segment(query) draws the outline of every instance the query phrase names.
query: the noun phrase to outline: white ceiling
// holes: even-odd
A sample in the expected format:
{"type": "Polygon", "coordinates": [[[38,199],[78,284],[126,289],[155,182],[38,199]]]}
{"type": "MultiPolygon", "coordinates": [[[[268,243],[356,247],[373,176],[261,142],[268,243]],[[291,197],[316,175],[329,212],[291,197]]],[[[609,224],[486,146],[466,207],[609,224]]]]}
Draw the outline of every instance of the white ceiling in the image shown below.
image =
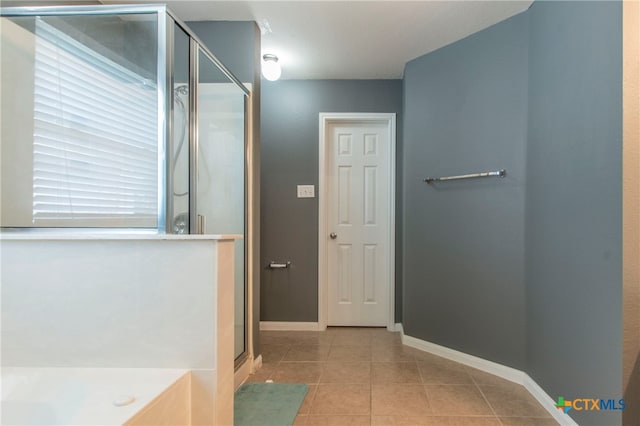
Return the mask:
{"type": "Polygon", "coordinates": [[[397,79],[402,77],[405,63],[415,58],[458,40],[525,10],[531,5],[532,0],[472,1],[293,1],[187,1],[173,0],[166,3],[183,21],[202,20],[255,20],[260,26],[266,20],[273,32],[262,35],[262,53],[275,53],[280,59],[284,79],[397,79]]]}

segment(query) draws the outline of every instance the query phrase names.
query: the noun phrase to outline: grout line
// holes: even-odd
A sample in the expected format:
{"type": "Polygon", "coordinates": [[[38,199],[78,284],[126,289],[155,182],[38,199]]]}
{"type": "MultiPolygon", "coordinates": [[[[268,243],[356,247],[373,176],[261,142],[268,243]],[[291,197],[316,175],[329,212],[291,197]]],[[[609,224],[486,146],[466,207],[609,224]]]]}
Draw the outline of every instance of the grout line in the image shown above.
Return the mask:
{"type": "Polygon", "coordinates": [[[494,407],[491,404],[487,398],[474,377],[470,374],[468,372],[465,367],[465,371],[469,374],[475,386],[480,393],[482,397],[490,408],[495,417],[501,425],[503,425],[502,420],[501,422],[500,418],[495,411],[494,407]]]}
{"type": "Polygon", "coordinates": [[[372,365],[370,362],[369,369],[369,424],[371,424],[371,417],[373,414],[373,372],[372,365]]]}
{"type": "Polygon", "coordinates": [[[312,410],[315,400],[316,397],[319,391],[319,384],[316,384],[315,386],[315,390],[310,401],[309,406],[309,410],[308,415],[310,415],[312,414],[312,410]]]}

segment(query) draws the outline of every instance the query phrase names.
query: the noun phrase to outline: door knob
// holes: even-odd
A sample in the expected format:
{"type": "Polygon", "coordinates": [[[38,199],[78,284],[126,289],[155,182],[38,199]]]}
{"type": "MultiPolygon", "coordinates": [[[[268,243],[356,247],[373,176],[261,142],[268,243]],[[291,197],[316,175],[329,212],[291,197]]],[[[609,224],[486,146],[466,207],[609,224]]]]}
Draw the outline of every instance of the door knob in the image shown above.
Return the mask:
{"type": "Polygon", "coordinates": [[[333,232],[331,233],[329,234],[331,235],[329,235],[331,239],[335,239],[337,238],[337,234],[333,232]]]}

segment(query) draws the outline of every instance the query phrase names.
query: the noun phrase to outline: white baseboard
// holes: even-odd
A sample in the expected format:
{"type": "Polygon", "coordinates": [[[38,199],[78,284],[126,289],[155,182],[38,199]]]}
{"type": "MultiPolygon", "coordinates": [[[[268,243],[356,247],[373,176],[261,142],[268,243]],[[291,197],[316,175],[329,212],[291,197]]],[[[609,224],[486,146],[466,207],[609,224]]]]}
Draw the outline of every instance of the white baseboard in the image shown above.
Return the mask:
{"type": "Polygon", "coordinates": [[[258,357],[254,359],[253,364],[253,368],[251,372],[252,373],[254,373],[260,369],[261,369],[263,364],[262,355],[258,355],[258,357]]]}
{"type": "Polygon", "coordinates": [[[402,343],[408,346],[466,365],[487,372],[505,379],[523,385],[525,373],[519,370],[490,361],[452,349],[406,335],[402,335],[402,343]]]}
{"type": "Polygon", "coordinates": [[[402,323],[395,323],[394,328],[392,331],[396,332],[400,332],[404,337],[404,332],[403,328],[402,323]]]}
{"type": "Polygon", "coordinates": [[[289,322],[267,321],[260,321],[260,330],[263,331],[318,331],[320,330],[318,322],[289,322]]]}
{"type": "Polygon", "coordinates": [[[578,426],[576,422],[569,416],[556,408],[554,400],[525,372],[452,349],[416,338],[404,334],[401,324],[396,324],[396,328],[402,333],[402,343],[406,345],[483,371],[524,386],[527,390],[549,413],[554,419],[564,426],[578,426]]]}
{"type": "Polygon", "coordinates": [[[555,401],[529,376],[525,373],[523,373],[525,376],[523,385],[527,390],[551,415],[560,425],[567,426],[578,426],[578,424],[569,416],[555,407],[555,401]]]}

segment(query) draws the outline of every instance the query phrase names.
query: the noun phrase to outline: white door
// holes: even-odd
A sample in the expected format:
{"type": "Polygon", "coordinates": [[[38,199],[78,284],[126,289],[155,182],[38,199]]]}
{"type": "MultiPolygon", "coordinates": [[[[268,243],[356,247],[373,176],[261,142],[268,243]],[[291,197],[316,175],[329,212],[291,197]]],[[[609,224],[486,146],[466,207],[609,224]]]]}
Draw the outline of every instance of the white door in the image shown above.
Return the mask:
{"type": "Polygon", "coordinates": [[[391,149],[389,121],[336,121],[329,124],[325,133],[326,140],[327,202],[327,265],[328,309],[327,326],[388,326],[391,278],[390,273],[390,216],[391,149]]]}

